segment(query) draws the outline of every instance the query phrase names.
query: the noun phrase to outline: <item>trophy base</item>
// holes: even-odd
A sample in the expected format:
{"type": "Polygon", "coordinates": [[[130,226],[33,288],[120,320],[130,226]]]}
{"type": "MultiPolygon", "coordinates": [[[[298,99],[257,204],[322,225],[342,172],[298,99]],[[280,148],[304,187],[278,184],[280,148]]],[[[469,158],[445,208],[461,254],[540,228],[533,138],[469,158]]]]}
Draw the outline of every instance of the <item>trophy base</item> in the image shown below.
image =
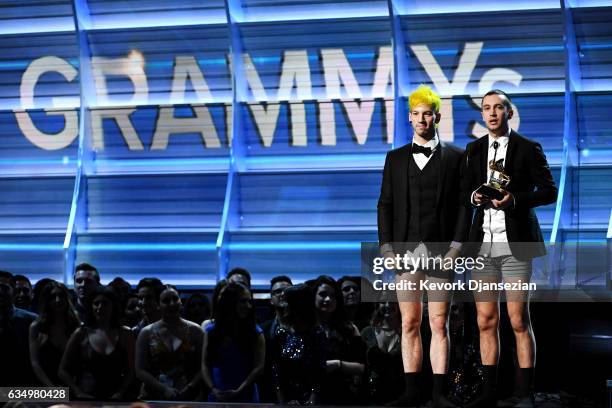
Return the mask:
{"type": "Polygon", "coordinates": [[[491,185],[483,184],[475,191],[478,193],[491,199],[499,200],[503,199],[504,195],[503,190],[500,190],[490,186],[491,185]]]}

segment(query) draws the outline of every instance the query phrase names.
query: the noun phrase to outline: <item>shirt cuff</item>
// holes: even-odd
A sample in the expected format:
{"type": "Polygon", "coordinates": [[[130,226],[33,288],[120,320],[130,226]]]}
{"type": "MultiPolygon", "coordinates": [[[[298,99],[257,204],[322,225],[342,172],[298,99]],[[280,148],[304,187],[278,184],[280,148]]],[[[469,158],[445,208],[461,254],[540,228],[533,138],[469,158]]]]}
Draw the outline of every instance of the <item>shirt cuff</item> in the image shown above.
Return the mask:
{"type": "Polygon", "coordinates": [[[455,249],[459,251],[460,251],[462,247],[462,243],[456,241],[452,241],[450,245],[450,247],[455,249]]]}
{"type": "Polygon", "coordinates": [[[474,196],[477,190],[475,190],[472,192],[471,199],[471,204],[474,206],[478,207],[482,205],[483,204],[476,204],[474,200],[474,196]]]}

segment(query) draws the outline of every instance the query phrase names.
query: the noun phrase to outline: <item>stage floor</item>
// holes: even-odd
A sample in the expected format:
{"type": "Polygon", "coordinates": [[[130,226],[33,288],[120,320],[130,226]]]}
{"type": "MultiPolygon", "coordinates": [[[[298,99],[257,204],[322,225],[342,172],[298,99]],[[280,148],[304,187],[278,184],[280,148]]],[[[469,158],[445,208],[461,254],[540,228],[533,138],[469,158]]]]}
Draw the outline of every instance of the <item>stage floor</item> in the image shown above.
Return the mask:
{"type": "MultiPolygon", "coordinates": [[[[94,402],[45,403],[23,402],[16,402],[8,403],[3,407],[8,408],[44,408],[48,407],[61,408],[163,408],[213,408],[245,408],[249,407],[268,408],[295,407],[295,405],[287,406],[268,404],[221,403],[195,402],[173,402],[157,401],[126,403],[98,401],[94,402]]],[[[536,402],[535,406],[538,408],[572,408],[576,407],[585,408],[595,408],[603,406],[592,400],[586,399],[582,397],[575,397],[562,393],[536,393],[536,402]]],[[[342,408],[363,408],[363,406],[342,406],[342,408]]],[[[340,408],[335,406],[322,405],[321,408],[340,408]]],[[[424,405],[423,408],[429,407],[424,405]]]]}

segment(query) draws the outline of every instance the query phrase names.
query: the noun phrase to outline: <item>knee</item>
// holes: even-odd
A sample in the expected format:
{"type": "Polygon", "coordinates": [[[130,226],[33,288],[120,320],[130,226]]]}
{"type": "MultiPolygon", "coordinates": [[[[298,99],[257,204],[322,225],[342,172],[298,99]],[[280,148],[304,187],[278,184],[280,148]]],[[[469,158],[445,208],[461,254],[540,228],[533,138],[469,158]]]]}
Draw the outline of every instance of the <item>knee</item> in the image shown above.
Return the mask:
{"type": "Polygon", "coordinates": [[[421,323],[420,319],[413,317],[402,318],[402,335],[413,336],[417,335],[420,331],[420,327],[421,323]]]}
{"type": "Polygon", "coordinates": [[[526,314],[518,313],[510,314],[510,320],[512,328],[515,333],[524,333],[528,331],[530,325],[529,318],[526,314]]]}
{"type": "Polygon", "coordinates": [[[447,319],[446,315],[438,315],[430,316],[430,325],[431,331],[433,336],[440,337],[446,337],[448,333],[447,324],[447,319]]]}
{"type": "Polygon", "coordinates": [[[478,323],[479,330],[482,332],[489,332],[497,330],[499,322],[499,316],[496,314],[479,314],[477,319],[478,323]]]}

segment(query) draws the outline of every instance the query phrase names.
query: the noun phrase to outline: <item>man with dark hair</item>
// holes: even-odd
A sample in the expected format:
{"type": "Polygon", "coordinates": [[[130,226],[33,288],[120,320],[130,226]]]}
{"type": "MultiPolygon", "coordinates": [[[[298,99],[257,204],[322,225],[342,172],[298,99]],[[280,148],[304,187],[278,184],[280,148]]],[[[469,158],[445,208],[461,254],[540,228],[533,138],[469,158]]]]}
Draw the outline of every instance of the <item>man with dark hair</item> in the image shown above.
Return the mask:
{"type": "MultiPolygon", "coordinates": [[[[275,314],[273,318],[264,322],[261,326],[265,337],[266,345],[266,355],[271,356],[271,348],[273,341],[279,330],[286,327],[287,323],[287,304],[284,298],[284,290],[293,285],[292,281],[288,276],[280,275],[272,278],[270,282],[270,302],[275,314]]],[[[271,363],[269,358],[266,358],[264,373],[260,379],[259,384],[261,391],[261,401],[271,403],[276,402],[276,396],[273,385],[271,363]]]]}
{"type": "Polygon", "coordinates": [[[135,336],[137,336],[144,327],[161,319],[161,314],[158,300],[161,293],[164,289],[162,281],[157,278],[142,278],[135,289],[139,300],[139,306],[142,318],[138,324],[133,329],[135,336]]]}
{"type": "Polygon", "coordinates": [[[247,288],[251,289],[251,275],[246,269],[239,267],[234,268],[227,274],[226,279],[230,282],[240,283],[246,286],[247,288]]]}
{"type": "Polygon", "coordinates": [[[266,336],[266,340],[271,339],[276,329],[285,325],[286,311],[286,304],[283,293],[286,288],[293,285],[291,280],[288,276],[280,275],[282,276],[277,276],[271,279],[270,296],[270,303],[274,310],[275,314],[274,318],[263,323],[262,328],[266,336]]]}
{"type": "Polygon", "coordinates": [[[91,296],[100,284],[100,276],[98,270],[93,266],[87,263],[82,263],[76,266],[74,276],[74,286],[77,298],[77,300],[74,306],[78,316],[81,321],[88,321],[89,306],[92,300],[91,296]]]}
{"type": "Polygon", "coordinates": [[[22,275],[15,275],[14,278],[15,283],[14,304],[18,308],[30,311],[32,311],[33,304],[32,306],[33,295],[32,286],[30,280],[26,276],[22,275]]]}
{"type": "MultiPolygon", "coordinates": [[[[412,143],[387,153],[378,205],[378,231],[380,251],[389,260],[402,257],[455,260],[466,237],[470,211],[460,203],[460,173],[463,151],[441,141],[437,134],[436,128],[441,118],[441,99],[429,86],[421,85],[409,96],[409,118],[412,128],[412,143]]],[[[404,369],[405,393],[390,404],[394,406],[419,406],[419,380],[423,358],[423,347],[420,329],[423,316],[423,292],[420,283],[427,281],[441,285],[451,282],[454,278],[451,270],[427,268],[413,263],[412,269],[395,267],[397,284],[413,284],[416,290],[397,290],[402,322],[401,350],[404,369]]],[[[431,331],[430,355],[433,374],[433,408],[444,408],[456,406],[445,398],[450,344],[448,333],[449,304],[451,295],[449,291],[429,289],[428,294],[428,314],[431,331]]]]}
{"type": "MultiPolygon", "coordinates": [[[[541,145],[522,136],[510,128],[509,121],[514,114],[510,97],[500,90],[493,90],[486,93],[482,100],[482,116],[489,134],[467,145],[465,156],[462,183],[462,194],[464,202],[474,207],[476,211],[469,233],[471,252],[484,258],[484,268],[472,270],[471,279],[495,285],[501,282],[515,284],[528,284],[531,278],[533,257],[543,256],[546,252],[540,228],[534,208],[555,202],[557,195],[557,189],[541,145]],[[501,197],[487,196],[479,186],[492,180],[502,178],[501,170],[511,181],[501,189],[501,197]]],[[[508,314],[515,335],[518,365],[516,376],[515,395],[502,406],[533,407],[533,395],[531,389],[534,375],[535,353],[535,343],[529,315],[529,291],[515,290],[506,292],[508,314]]],[[[468,406],[485,408],[496,406],[497,367],[499,356],[499,291],[493,290],[484,292],[474,293],[480,337],[480,349],[485,378],[482,395],[468,406]]]]}
{"type": "Polygon", "coordinates": [[[15,287],[15,279],[11,273],[4,271],[0,271],[0,360],[2,367],[0,371],[0,386],[34,386],[34,378],[29,355],[29,326],[36,319],[37,315],[25,310],[15,307],[13,303],[15,287]]]}

